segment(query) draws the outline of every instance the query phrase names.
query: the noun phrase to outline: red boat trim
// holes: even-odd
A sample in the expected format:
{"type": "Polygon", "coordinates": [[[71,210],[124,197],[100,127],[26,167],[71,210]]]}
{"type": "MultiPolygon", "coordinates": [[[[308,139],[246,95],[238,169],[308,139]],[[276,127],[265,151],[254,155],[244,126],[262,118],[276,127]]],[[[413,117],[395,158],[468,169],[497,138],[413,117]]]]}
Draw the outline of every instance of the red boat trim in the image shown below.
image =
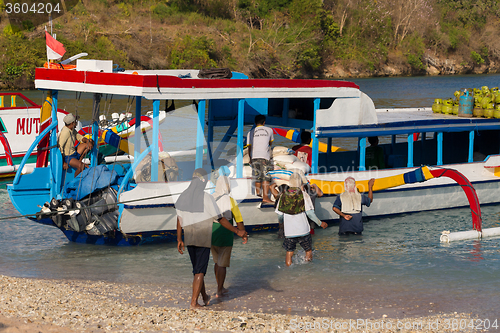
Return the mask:
{"type": "Polygon", "coordinates": [[[139,74],[109,73],[93,72],[71,71],[55,69],[36,68],[35,79],[40,80],[80,83],[99,85],[125,86],[149,88],[221,88],[351,88],[360,89],[355,83],[347,81],[329,80],[299,79],[200,79],[196,78],[184,79],[169,75],[157,75],[151,74],[143,75],[139,74]]]}
{"type": "Polygon", "coordinates": [[[475,190],[473,186],[465,176],[459,172],[455,170],[451,169],[440,168],[438,169],[430,170],[430,172],[435,178],[442,177],[447,177],[452,179],[460,185],[464,191],[468,199],[471,210],[473,229],[482,232],[482,219],[481,215],[480,204],[475,190]]]}

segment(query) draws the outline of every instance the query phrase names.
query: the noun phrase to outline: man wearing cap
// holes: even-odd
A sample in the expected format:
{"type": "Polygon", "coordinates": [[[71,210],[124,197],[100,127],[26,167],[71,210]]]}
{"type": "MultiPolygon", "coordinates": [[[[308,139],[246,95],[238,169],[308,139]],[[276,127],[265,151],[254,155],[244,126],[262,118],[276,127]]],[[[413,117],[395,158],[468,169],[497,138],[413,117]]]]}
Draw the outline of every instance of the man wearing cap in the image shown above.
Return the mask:
{"type": "Polygon", "coordinates": [[[92,149],[94,143],[93,140],[85,138],[75,130],[77,120],[73,114],[67,114],[63,120],[65,124],[59,135],[58,141],[58,145],[61,151],[63,158],[63,169],[67,170],[69,165],[75,169],[75,177],[84,170],[85,164],[81,161],[86,154],[92,149]],[[76,148],[75,145],[76,141],[80,142],[76,148]]]}

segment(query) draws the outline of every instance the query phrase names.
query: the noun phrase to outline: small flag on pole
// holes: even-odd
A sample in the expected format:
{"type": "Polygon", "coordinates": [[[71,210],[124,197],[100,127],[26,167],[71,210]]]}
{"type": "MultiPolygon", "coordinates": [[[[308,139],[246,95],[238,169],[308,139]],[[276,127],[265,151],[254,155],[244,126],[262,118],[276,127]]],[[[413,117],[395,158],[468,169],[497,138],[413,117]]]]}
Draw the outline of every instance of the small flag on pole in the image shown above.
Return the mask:
{"type": "Polygon", "coordinates": [[[59,42],[54,38],[46,31],[46,40],[47,52],[47,56],[48,60],[53,59],[57,60],[63,57],[63,56],[66,51],[62,43],[59,42]]]}

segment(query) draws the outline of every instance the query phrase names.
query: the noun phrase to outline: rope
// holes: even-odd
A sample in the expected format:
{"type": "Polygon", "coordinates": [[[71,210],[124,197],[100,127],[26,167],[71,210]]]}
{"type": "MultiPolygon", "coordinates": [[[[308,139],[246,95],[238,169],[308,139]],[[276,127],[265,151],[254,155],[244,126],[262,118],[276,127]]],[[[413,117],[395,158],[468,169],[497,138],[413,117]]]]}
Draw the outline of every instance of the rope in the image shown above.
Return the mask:
{"type": "Polygon", "coordinates": [[[75,97],[77,101],[75,107],[75,116],[78,120],[78,107],[81,96],[81,92],[75,92],[75,97]]]}
{"type": "MultiPolygon", "coordinates": [[[[76,210],[91,209],[92,208],[112,206],[120,204],[124,204],[143,201],[173,196],[175,195],[179,195],[183,192],[177,193],[161,195],[150,197],[118,202],[110,204],[96,205],[87,206],[77,209],[76,208],[63,210],[52,211],[48,213],[39,212],[34,214],[18,215],[0,218],[0,221],[8,220],[17,218],[28,217],[49,216],[58,214],[65,213],[76,210]]],[[[208,190],[216,188],[214,187],[207,187],[208,190]]]]}
{"type": "Polygon", "coordinates": [[[126,109],[126,113],[129,113],[132,107],[133,103],[135,99],[135,95],[131,100],[130,102],[130,97],[132,96],[129,96],[127,103],[126,109]]]}

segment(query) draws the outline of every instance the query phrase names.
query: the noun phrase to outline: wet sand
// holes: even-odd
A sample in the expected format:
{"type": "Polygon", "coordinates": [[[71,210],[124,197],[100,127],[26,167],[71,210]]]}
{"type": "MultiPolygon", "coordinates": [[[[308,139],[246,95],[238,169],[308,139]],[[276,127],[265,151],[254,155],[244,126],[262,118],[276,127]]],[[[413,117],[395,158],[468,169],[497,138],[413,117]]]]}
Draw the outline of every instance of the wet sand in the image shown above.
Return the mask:
{"type": "MultiPolygon", "coordinates": [[[[431,304],[421,311],[424,315],[415,316],[399,308],[390,311],[392,307],[366,308],[353,300],[330,297],[322,300],[322,308],[310,299],[278,296],[279,291],[263,289],[259,292],[230,289],[230,295],[221,301],[212,296],[211,304],[202,310],[194,311],[187,308],[191,290],[172,289],[155,286],[138,286],[116,283],[82,281],[40,280],[0,276],[0,333],[49,332],[157,332],[182,331],[229,331],[252,330],[266,332],[304,331],[373,332],[431,332],[458,331],[452,327],[452,323],[470,323],[474,316],[469,313],[435,313],[431,304]],[[330,311],[321,311],[327,308],[335,308],[334,314],[330,311]]],[[[215,286],[207,285],[208,291],[215,291],[215,286]]],[[[470,327],[459,331],[477,331],[470,327]]]]}

